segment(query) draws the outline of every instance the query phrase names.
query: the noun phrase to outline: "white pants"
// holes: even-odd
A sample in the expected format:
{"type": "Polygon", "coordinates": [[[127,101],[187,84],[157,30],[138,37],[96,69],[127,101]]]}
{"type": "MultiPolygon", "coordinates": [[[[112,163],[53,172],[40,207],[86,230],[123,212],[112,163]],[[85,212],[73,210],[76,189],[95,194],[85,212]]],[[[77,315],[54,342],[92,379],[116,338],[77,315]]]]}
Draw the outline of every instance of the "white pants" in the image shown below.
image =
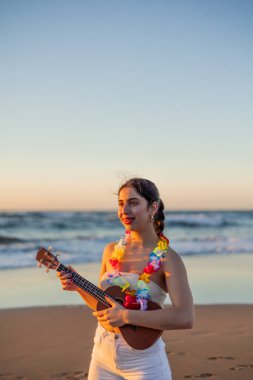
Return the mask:
{"type": "Polygon", "coordinates": [[[156,379],[163,380],[172,380],[171,372],[165,349],[165,344],[160,337],[157,342],[147,349],[143,350],[137,350],[130,347],[125,341],[121,335],[108,332],[99,324],[98,325],[94,340],[94,344],[89,371],[88,380],[118,380],[122,379],[129,380],[152,380],[156,379]]]}

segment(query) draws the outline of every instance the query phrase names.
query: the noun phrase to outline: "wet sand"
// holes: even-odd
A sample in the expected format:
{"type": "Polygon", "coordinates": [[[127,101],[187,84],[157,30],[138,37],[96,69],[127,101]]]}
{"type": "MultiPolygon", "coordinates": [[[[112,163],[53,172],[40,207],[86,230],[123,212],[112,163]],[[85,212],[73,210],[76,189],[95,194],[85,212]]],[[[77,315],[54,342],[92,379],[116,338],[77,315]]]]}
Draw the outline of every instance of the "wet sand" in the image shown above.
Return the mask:
{"type": "MultiPolygon", "coordinates": [[[[96,322],[89,309],[85,306],[54,306],[52,307],[41,307],[0,310],[0,379],[12,380],[16,379],[25,380],[46,380],[85,379],[87,376],[96,322]]],[[[163,333],[174,380],[209,378],[224,380],[242,379],[253,380],[253,305],[204,305],[195,307],[196,318],[194,327],[190,330],[167,331],[163,333]]]]}

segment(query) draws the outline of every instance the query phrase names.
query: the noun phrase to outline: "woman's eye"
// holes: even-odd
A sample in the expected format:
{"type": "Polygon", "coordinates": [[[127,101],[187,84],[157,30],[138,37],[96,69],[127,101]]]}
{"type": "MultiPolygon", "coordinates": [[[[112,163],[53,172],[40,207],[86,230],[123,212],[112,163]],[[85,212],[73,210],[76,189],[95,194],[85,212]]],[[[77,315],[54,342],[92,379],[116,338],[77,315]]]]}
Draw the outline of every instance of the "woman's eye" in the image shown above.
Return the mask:
{"type": "MultiPolygon", "coordinates": [[[[135,206],[139,203],[136,201],[130,201],[126,203],[128,204],[126,205],[131,206],[135,206]]],[[[123,203],[118,203],[118,207],[121,208],[123,208],[125,204],[123,203]]]]}

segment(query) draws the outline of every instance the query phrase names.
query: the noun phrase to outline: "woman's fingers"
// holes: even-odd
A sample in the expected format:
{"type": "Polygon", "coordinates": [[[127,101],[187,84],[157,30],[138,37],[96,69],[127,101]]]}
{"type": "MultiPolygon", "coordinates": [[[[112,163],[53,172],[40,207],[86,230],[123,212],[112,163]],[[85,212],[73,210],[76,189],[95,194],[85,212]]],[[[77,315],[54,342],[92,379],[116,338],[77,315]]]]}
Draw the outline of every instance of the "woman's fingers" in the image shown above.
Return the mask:
{"type": "MultiPolygon", "coordinates": [[[[57,276],[58,276],[61,282],[62,288],[64,290],[74,291],[78,289],[77,285],[74,284],[72,277],[73,273],[59,272],[57,272],[57,276]]],[[[69,266],[68,265],[68,270],[69,268],[72,272],[77,273],[73,267],[69,266]]]]}
{"type": "Polygon", "coordinates": [[[77,287],[76,286],[73,282],[72,275],[69,273],[61,272],[57,272],[57,276],[58,276],[61,282],[62,288],[64,290],[69,290],[71,291],[76,290],[77,287]]]}
{"type": "Polygon", "coordinates": [[[70,291],[76,290],[77,287],[76,286],[73,282],[73,280],[69,280],[67,281],[63,281],[62,284],[62,289],[65,290],[72,290],[70,291]]]}
{"type": "Polygon", "coordinates": [[[67,273],[61,272],[57,272],[57,276],[59,277],[61,281],[68,279],[69,279],[73,276],[72,275],[67,273]]]}
{"type": "Polygon", "coordinates": [[[67,285],[65,284],[71,285],[69,284],[73,283],[73,278],[72,280],[71,276],[64,276],[61,280],[62,284],[67,285]]]}

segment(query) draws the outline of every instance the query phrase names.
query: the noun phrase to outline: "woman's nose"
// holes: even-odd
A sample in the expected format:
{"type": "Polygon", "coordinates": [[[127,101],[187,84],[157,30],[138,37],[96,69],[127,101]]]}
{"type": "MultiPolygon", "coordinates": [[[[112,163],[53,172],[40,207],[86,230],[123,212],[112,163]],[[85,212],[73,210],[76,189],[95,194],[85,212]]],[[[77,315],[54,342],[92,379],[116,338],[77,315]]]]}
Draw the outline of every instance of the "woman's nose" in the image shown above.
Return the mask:
{"type": "Polygon", "coordinates": [[[122,210],[124,214],[127,214],[129,211],[129,205],[127,203],[123,206],[123,210],[122,210]]]}

